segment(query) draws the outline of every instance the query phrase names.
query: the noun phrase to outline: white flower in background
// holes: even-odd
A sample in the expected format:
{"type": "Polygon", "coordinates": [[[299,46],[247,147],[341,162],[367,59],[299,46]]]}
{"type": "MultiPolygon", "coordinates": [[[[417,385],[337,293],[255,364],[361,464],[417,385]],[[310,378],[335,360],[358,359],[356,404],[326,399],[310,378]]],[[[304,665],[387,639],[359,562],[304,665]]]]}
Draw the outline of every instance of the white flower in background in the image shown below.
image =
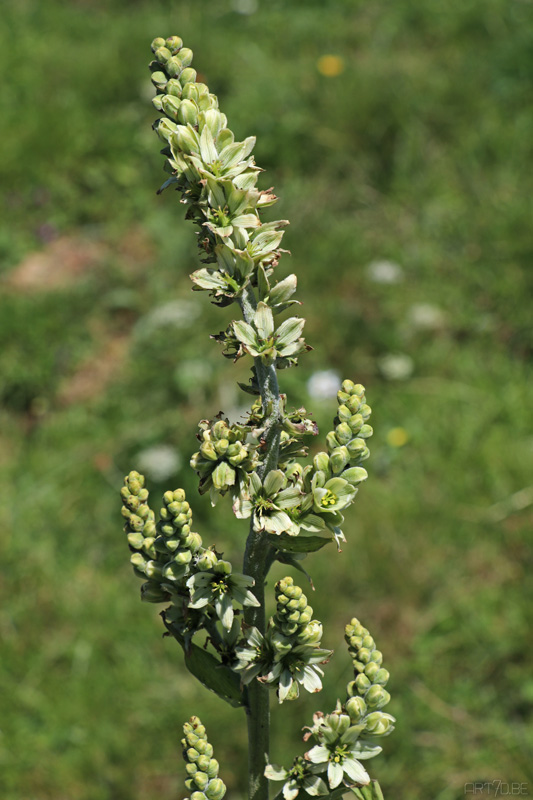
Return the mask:
{"type": "Polygon", "coordinates": [[[258,0],[233,0],[232,6],[234,11],[241,14],[246,15],[250,15],[254,13],[258,10],[259,6],[258,0]]]}
{"type": "Polygon", "coordinates": [[[313,399],[327,399],[336,397],[337,393],[341,387],[341,380],[339,374],[334,370],[316,371],[309,379],[307,383],[307,389],[309,396],[313,399]]]}
{"type": "Polygon", "coordinates": [[[169,302],[159,305],[142,317],[136,325],[136,334],[142,338],[150,336],[153,332],[159,328],[167,326],[171,326],[178,329],[188,329],[197,318],[200,312],[198,306],[186,300],[174,300],[169,302]]]}
{"type": "Polygon", "coordinates": [[[403,280],[404,274],[401,266],[394,262],[386,260],[378,260],[370,263],[367,267],[367,274],[370,280],[375,283],[391,285],[399,283],[403,280]]]}
{"type": "Polygon", "coordinates": [[[407,320],[411,328],[421,330],[436,330],[444,327],[446,319],[445,312],[440,308],[431,304],[425,303],[421,303],[412,305],[408,311],[407,320]]]}
{"type": "Polygon", "coordinates": [[[163,482],[177,473],[181,466],[182,460],[178,451],[170,445],[161,444],[147,448],[139,452],[136,457],[136,462],[140,471],[153,480],[159,482],[163,482]]]}
{"type": "Polygon", "coordinates": [[[383,377],[388,380],[395,381],[407,380],[413,374],[414,368],[414,361],[409,355],[400,353],[391,353],[381,357],[378,361],[378,367],[383,377]]]}

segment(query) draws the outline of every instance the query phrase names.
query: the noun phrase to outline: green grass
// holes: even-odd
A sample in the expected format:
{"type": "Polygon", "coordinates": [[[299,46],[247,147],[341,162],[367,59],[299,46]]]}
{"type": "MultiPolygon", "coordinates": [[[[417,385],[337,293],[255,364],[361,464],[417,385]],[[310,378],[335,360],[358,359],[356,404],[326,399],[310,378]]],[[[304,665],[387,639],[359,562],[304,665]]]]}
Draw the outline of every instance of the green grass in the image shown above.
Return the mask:
{"type": "MultiPolygon", "coordinates": [[[[532,506],[512,507],[513,494],[531,485],[533,457],[530,308],[533,12],[529,3],[512,0],[286,3],[261,1],[253,15],[238,14],[229,2],[75,2],[6,2],[0,22],[0,64],[5,81],[0,97],[1,253],[0,346],[0,475],[2,490],[0,613],[0,794],[5,800],[164,800],[185,795],[179,741],[182,721],[197,712],[207,724],[232,797],[244,796],[245,733],[243,716],[204,691],[184,669],[178,645],[164,638],[157,608],[140,604],[121,527],[117,490],[141,450],[165,442],[179,450],[183,465],[169,481],[188,490],[201,534],[238,560],[246,531],[225,508],[213,518],[188,465],[198,419],[244,404],[233,381],[246,379],[246,364],[231,368],[207,336],[224,328],[233,311],[214,309],[203,295],[191,295],[188,275],[197,264],[194,237],[175,195],[154,196],[163,176],[146,68],[151,37],[180,33],[239,136],[257,134],[257,160],[281,198],[275,214],[292,220],[284,241],[293,253],[279,268],[297,272],[308,340],[316,349],[280,379],[292,402],[313,409],[323,432],[328,431],[335,402],[309,400],[305,384],[312,372],[329,367],[365,383],[375,415],[370,477],[349,520],[345,551],[307,560],[318,591],[309,600],[325,624],[325,645],[336,649],[323,693],[274,710],[273,758],[287,762],[314,710],[331,708],[350,675],[342,644],[343,625],[354,613],[372,630],[391,673],[391,707],[399,726],[371,767],[389,799],[459,800],[468,781],[533,781],[531,715],[532,506]],[[95,266],[57,285],[18,289],[8,283],[22,261],[53,238],[71,237],[76,250],[96,241],[102,250],[95,266]],[[400,263],[405,280],[395,286],[372,283],[366,266],[382,258],[400,263]],[[386,380],[379,364],[391,352],[412,358],[413,374],[403,381],[386,380]],[[183,326],[150,324],[152,310],[174,299],[186,305],[183,326]],[[127,354],[100,383],[87,366],[107,361],[113,342],[128,340],[127,354]],[[439,324],[425,329],[413,325],[413,309],[423,303],[440,309],[439,324]],[[345,69],[337,78],[320,75],[316,61],[324,53],[342,57],[345,69]],[[406,431],[407,444],[395,448],[387,434],[398,426],[406,431]],[[86,390],[72,392],[72,378],[84,369],[86,390]],[[194,360],[206,366],[201,380],[189,373],[194,360]]],[[[169,487],[153,483],[153,498],[169,487]]]]}

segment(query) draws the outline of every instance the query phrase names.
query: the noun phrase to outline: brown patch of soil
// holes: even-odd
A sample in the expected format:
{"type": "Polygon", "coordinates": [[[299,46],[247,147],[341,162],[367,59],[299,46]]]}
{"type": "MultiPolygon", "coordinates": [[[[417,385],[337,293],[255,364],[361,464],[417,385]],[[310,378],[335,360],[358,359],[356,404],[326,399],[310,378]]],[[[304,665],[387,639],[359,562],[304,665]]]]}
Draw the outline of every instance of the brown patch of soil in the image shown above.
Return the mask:
{"type": "Polygon", "coordinates": [[[30,254],[16,267],[9,274],[6,278],[7,285],[21,291],[46,291],[64,288],[73,284],[84,274],[94,269],[101,263],[107,252],[106,247],[100,242],[75,236],[64,236],[53,241],[43,250],[30,254]]]}
{"type": "Polygon", "coordinates": [[[130,339],[129,335],[122,334],[103,342],[98,351],[85,361],[72,376],[65,381],[58,393],[58,400],[61,406],[66,406],[91,399],[100,395],[120,371],[127,357],[128,347],[130,339]]]}

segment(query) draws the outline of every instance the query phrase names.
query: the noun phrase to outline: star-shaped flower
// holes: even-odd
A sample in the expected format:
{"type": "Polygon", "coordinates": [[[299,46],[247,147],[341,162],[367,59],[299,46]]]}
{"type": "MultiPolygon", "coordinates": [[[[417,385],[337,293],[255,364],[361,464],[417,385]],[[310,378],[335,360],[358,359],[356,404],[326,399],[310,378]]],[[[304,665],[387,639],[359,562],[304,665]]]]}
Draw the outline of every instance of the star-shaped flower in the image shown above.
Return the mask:
{"type": "Polygon", "coordinates": [[[335,789],[344,781],[345,785],[350,786],[354,784],[367,785],[371,779],[359,760],[371,758],[380,752],[381,748],[359,740],[360,735],[364,729],[364,725],[351,725],[351,721],[348,715],[340,713],[334,713],[325,717],[319,726],[316,735],[322,741],[306,753],[306,758],[313,764],[318,773],[326,772],[330,789],[335,789]]]}
{"type": "Polygon", "coordinates": [[[289,770],[268,763],[264,773],[268,780],[277,781],[285,781],[282,789],[282,793],[284,800],[295,800],[302,788],[310,796],[322,796],[330,794],[326,783],[318,776],[311,773],[309,764],[303,757],[297,757],[294,762],[293,766],[289,770]]]}
{"type": "Polygon", "coordinates": [[[211,604],[226,630],[231,630],[234,617],[233,600],[244,606],[259,606],[259,603],[248,587],[253,586],[255,582],[251,577],[238,573],[232,574],[230,562],[220,561],[211,570],[199,572],[189,578],[186,585],[189,589],[191,598],[188,608],[199,609],[211,604]]]}

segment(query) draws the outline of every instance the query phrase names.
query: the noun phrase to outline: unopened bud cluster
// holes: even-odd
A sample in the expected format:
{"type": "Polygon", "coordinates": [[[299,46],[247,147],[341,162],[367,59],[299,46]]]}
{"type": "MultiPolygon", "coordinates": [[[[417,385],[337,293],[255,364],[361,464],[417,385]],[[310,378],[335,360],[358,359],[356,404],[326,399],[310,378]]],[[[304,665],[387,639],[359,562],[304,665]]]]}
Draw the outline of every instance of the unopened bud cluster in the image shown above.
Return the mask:
{"type": "Polygon", "coordinates": [[[234,668],[241,673],[243,683],[247,684],[255,678],[264,683],[276,687],[279,703],[299,697],[300,685],[310,692],[318,692],[322,687],[321,678],[323,672],[318,665],[327,662],[332,651],[321,649],[322,625],[318,620],[312,619],[313,609],[307,602],[307,598],[300,587],[296,585],[291,577],[287,577],[276,583],[276,613],[270,620],[264,638],[255,627],[249,631],[246,641],[236,651],[238,662],[234,668]]]}
{"type": "Polygon", "coordinates": [[[188,776],[185,782],[186,787],[191,793],[189,800],[222,800],[226,792],[226,787],[223,781],[218,777],[219,771],[219,763],[213,756],[213,747],[208,741],[205,727],[197,716],[193,716],[183,727],[184,737],[181,741],[183,749],[183,756],[186,763],[186,772],[188,776]]]}
{"type": "Polygon", "coordinates": [[[132,554],[130,559],[137,576],[147,579],[141,588],[141,596],[144,601],[157,603],[171,601],[173,606],[165,612],[165,620],[178,626],[179,631],[193,633],[202,627],[208,619],[219,619],[226,631],[231,629],[234,616],[234,601],[244,605],[257,605],[257,601],[250,591],[255,582],[249,577],[233,572],[230,563],[219,558],[213,547],[203,548],[201,536],[192,530],[192,511],[182,488],[164,493],[159,522],[155,523],[155,515],[148,505],[148,493],[143,475],[133,471],[125,479],[125,485],[121,491],[123,503],[123,514],[126,520],[125,529],[132,554]]]}
{"type": "Polygon", "coordinates": [[[374,736],[386,736],[394,729],[394,719],[391,715],[380,711],[390,702],[390,694],[385,688],[389,679],[389,673],[382,665],[382,653],[377,649],[373,638],[357,619],[353,618],[345,629],[345,637],[354,667],[354,679],[348,683],[347,690],[348,698],[345,704],[345,709],[354,724],[364,724],[364,734],[374,736]]]}
{"type": "Polygon", "coordinates": [[[242,483],[246,479],[246,474],[252,471],[258,463],[258,457],[256,451],[256,445],[245,442],[246,432],[244,428],[236,425],[230,426],[227,420],[218,419],[213,422],[202,420],[199,424],[200,431],[197,438],[201,441],[200,449],[192,455],[190,464],[200,477],[200,483],[199,487],[200,495],[210,490],[212,502],[216,502],[217,496],[224,495],[229,488],[233,493],[238,492],[242,483]]]}

